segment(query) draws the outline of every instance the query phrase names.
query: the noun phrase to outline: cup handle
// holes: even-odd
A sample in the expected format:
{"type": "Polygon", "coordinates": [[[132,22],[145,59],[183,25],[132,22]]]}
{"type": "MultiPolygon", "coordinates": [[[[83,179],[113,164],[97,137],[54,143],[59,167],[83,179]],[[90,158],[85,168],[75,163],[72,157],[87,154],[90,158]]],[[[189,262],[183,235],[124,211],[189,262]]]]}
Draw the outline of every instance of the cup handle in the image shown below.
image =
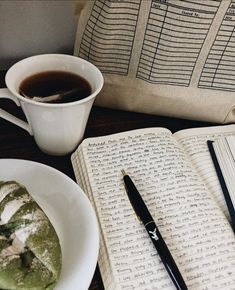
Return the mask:
{"type": "MultiPolygon", "coordinates": [[[[24,129],[31,135],[33,135],[32,132],[32,131],[28,123],[14,116],[6,111],[2,109],[0,109],[0,117],[15,124],[16,125],[24,129]]],[[[20,106],[20,104],[17,98],[12,94],[10,92],[7,88],[3,88],[1,89],[0,90],[0,98],[7,98],[12,100],[17,104],[15,105],[20,106]]]]}

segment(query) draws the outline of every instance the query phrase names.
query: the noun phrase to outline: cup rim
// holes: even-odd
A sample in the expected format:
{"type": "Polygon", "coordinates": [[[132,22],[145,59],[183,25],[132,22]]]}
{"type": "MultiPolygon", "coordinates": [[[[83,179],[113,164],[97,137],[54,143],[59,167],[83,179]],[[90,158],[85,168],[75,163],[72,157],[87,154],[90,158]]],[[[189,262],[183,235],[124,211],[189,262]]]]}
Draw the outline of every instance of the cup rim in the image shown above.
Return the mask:
{"type": "Polygon", "coordinates": [[[5,82],[8,89],[13,95],[24,102],[39,106],[46,107],[54,108],[55,107],[67,107],[72,106],[76,104],[82,104],[87,102],[96,97],[96,95],[100,92],[102,88],[104,83],[104,79],[102,74],[101,72],[95,65],[88,61],[82,58],[78,57],[74,55],[62,54],[37,54],[39,55],[34,55],[23,59],[17,62],[10,67],[7,72],[5,78],[5,82]],[[22,96],[15,90],[13,90],[9,85],[8,87],[8,82],[9,76],[17,65],[33,58],[43,57],[45,56],[46,57],[51,56],[72,58],[74,59],[78,59],[84,63],[86,63],[93,68],[97,72],[100,79],[100,83],[95,91],[88,96],[80,100],[75,101],[66,103],[48,103],[38,102],[34,100],[28,99],[22,96]]]}

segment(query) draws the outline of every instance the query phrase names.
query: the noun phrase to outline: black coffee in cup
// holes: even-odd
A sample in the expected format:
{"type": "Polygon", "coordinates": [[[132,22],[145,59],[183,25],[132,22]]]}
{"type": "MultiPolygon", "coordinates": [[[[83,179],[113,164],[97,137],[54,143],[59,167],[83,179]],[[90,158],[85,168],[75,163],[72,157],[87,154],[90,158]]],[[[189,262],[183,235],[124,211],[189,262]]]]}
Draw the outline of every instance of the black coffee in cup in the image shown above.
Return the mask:
{"type": "Polygon", "coordinates": [[[91,87],[88,81],[82,77],[76,74],[64,71],[47,71],[35,74],[28,77],[22,81],[19,87],[19,93],[23,96],[30,99],[40,102],[49,103],[65,103],[74,102],[83,99],[87,97],[91,94],[91,87]]]}

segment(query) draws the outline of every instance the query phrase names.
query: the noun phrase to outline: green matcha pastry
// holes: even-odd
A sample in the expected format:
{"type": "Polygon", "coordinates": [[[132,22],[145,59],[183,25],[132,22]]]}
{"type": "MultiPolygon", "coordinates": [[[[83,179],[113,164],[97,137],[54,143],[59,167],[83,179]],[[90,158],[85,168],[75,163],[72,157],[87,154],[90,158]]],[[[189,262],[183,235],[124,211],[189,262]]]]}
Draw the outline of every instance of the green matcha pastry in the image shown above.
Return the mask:
{"type": "Polygon", "coordinates": [[[15,290],[41,290],[45,289],[50,290],[54,288],[59,278],[61,267],[61,249],[57,235],[50,221],[42,210],[29,194],[25,187],[14,181],[0,182],[0,289],[15,290]]]}

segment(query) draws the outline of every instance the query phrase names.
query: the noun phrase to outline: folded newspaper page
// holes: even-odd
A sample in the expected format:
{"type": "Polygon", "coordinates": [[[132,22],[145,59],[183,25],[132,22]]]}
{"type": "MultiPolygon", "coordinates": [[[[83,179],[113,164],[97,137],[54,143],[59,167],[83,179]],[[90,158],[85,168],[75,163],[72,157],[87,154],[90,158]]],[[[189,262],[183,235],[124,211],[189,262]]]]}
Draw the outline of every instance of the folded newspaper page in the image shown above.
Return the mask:
{"type": "Polygon", "coordinates": [[[222,123],[235,122],[235,0],[96,0],[94,1],[79,1],[77,8],[79,17],[74,54],[88,60],[101,69],[105,79],[105,86],[95,102],[99,105],[119,109],[176,117],[222,123]]]}

